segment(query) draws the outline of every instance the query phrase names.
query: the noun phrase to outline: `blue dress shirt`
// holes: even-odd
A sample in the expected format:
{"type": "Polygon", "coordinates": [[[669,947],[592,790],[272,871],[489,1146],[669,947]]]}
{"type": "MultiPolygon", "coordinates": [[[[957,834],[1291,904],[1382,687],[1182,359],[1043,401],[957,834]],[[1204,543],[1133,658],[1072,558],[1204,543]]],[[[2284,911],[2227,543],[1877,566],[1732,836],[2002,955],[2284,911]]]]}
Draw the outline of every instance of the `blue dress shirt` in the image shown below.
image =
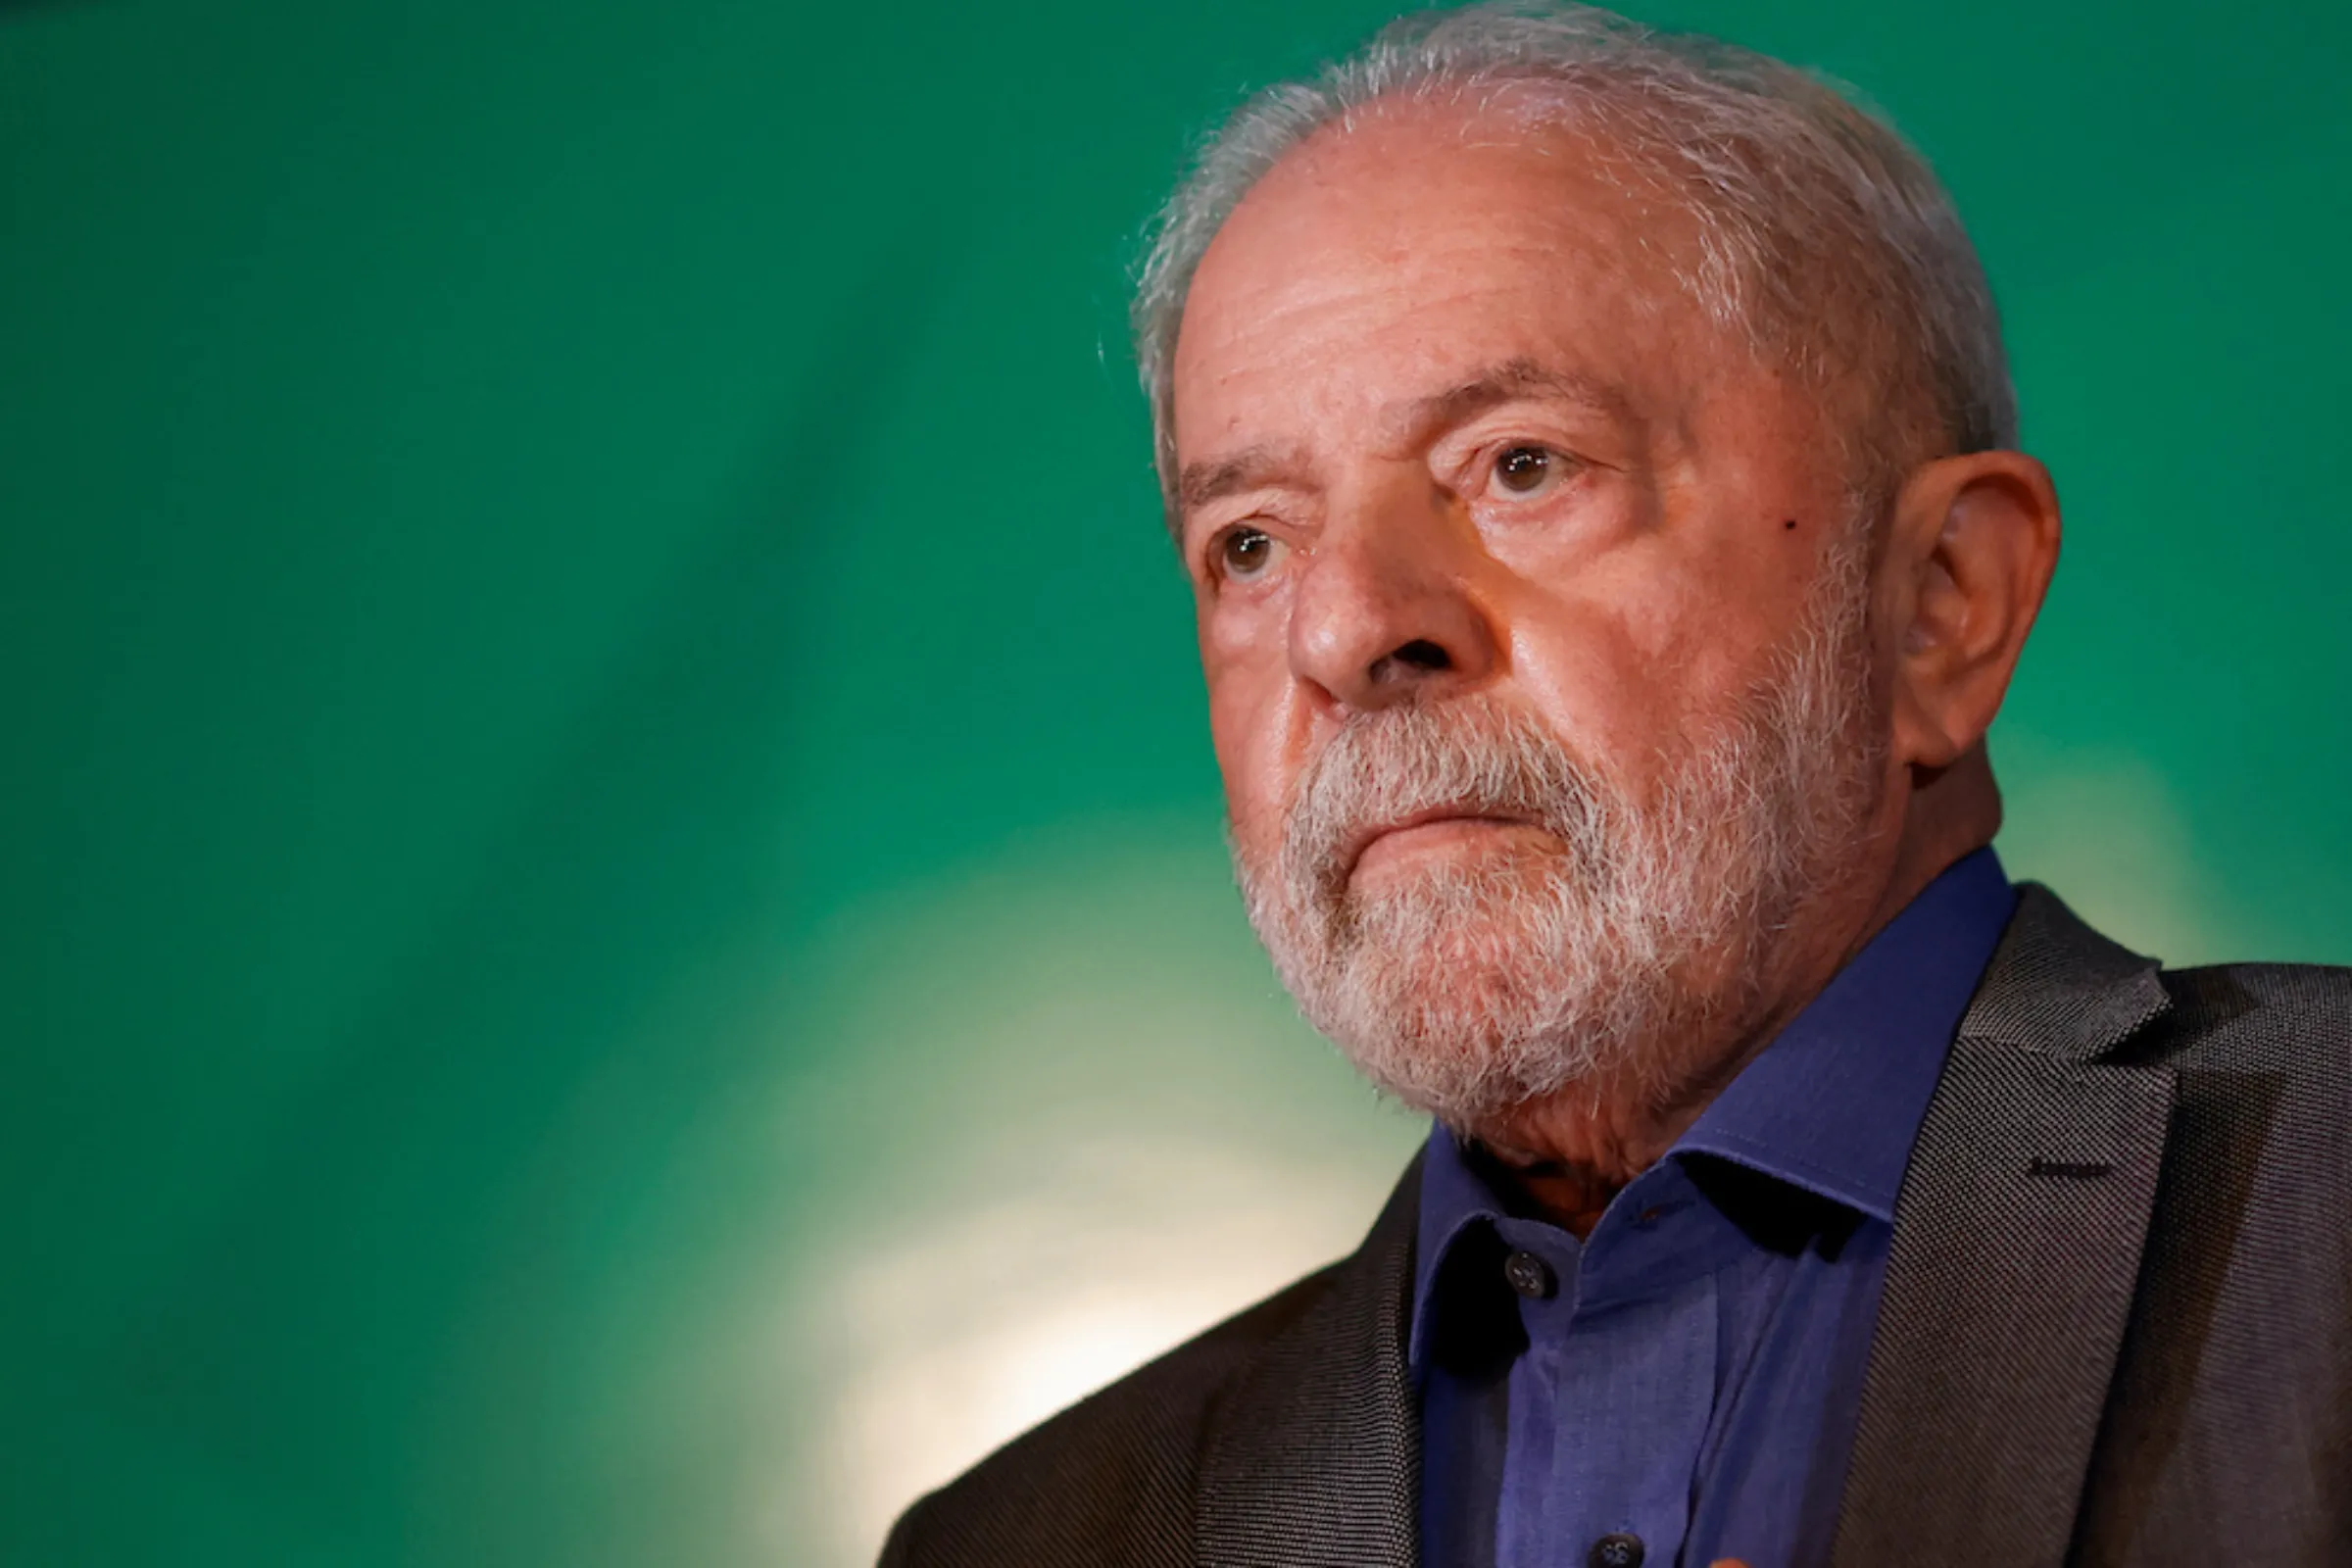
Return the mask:
{"type": "Polygon", "coordinates": [[[1663,1568],[1737,1556],[1754,1568],[1798,1568],[1826,1560],[1849,1453],[1900,1181],[1955,1029],[2014,908],[2014,893],[1989,848],[1961,859],[1922,892],[1727,1086],[1663,1158],[1614,1197],[1585,1242],[1541,1218],[1486,1154],[1434,1130],[1422,1177],[1410,1355],[1423,1422],[1422,1544],[1426,1568],[1663,1568]]]}

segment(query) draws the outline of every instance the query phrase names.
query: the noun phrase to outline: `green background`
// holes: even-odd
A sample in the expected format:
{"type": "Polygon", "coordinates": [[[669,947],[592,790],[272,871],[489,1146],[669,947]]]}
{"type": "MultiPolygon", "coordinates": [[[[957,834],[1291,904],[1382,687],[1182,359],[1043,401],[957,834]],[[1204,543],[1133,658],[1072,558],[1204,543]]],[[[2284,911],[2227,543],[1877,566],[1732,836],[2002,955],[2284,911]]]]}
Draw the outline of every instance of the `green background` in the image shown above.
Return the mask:
{"type": "MultiPolygon", "coordinates": [[[[1414,1138],[1289,1017],[1227,888],[1184,590],[1161,541],[1121,316],[1135,233],[1190,140],[1245,83],[1309,65],[1384,17],[1369,0],[811,7],[768,0],[100,3],[0,9],[0,955],[7,1274],[0,1282],[0,1559],[27,1564],[855,1564],[904,1499],[1035,1415],[1350,1240],[1414,1138]]],[[[1979,237],[2007,313],[2030,436],[2069,500],[2068,560],[1996,743],[2014,808],[2003,850],[2125,938],[2177,957],[2352,958],[2347,474],[2352,27],[2341,5],[1689,3],[1641,14],[1723,32],[1860,83],[1939,163],[1979,237]]]]}

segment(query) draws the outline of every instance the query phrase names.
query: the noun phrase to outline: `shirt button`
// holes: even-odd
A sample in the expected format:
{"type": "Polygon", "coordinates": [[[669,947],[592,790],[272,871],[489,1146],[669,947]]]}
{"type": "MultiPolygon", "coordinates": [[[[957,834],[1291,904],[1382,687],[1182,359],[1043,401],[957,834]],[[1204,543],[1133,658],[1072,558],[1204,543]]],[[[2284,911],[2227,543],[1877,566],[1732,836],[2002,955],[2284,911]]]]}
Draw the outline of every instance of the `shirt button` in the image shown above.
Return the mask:
{"type": "Polygon", "coordinates": [[[1639,1568],[1645,1556],[1645,1547],[1640,1537],[1627,1533],[1613,1533],[1601,1537],[1593,1543],[1588,1555],[1589,1568],[1639,1568]]]}
{"type": "Polygon", "coordinates": [[[1549,1298],[1555,1289],[1551,1271],[1542,1259],[1525,1250],[1514,1250],[1507,1255],[1503,1267],[1505,1277],[1512,1289],[1525,1298],[1536,1299],[1549,1298]]]}

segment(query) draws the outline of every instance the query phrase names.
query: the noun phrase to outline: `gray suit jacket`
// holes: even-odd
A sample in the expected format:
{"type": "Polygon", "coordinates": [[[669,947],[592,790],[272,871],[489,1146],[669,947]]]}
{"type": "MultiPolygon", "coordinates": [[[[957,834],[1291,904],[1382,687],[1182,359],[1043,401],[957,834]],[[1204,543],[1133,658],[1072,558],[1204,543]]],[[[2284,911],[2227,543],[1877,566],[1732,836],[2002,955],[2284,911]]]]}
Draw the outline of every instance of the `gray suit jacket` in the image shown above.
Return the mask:
{"type": "MultiPolygon", "coordinates": [[[[2352,1564],[2352,971],[2279,965],[2166,971],[2092,932],[2048,892],[2031,884],[1959,1031],[1906,1174],[1833,1558],[1838,1568],[2057,1564],[2352,1564]]],[[[1403,1359],[1419,1165],[1415,1161],[1358,1251],[1160,1358],[1016,1441],[903,1517],[882,1555],[887,1568],[1414,1568],[1418,1425],[1403,1359]]]]}

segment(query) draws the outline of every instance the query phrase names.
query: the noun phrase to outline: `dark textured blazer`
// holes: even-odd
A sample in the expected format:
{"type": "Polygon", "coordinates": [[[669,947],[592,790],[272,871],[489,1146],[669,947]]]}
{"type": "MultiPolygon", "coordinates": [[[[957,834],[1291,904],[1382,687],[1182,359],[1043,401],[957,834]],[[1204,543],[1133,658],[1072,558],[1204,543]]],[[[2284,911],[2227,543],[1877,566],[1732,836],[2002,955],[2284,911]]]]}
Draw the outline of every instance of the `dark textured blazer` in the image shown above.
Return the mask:
{"type": "MultiPolygon", "coordinates": [[[[2031,883],[1961,1026],[1904,1180],[1832,1561],[1843,1568],[2057,1564],[2352,1565],[2352,970],[2252,965],[2166,971],[2101,937],[2031,883]]],[[[1419,1169],[1415,1160],[1358,1251],[1204,1334],[1027,1434],[906,1513],[883,1552],[884,1568],[1409,1568],[1417,1550],[1418,1421],[1404,1362],[1419,1169]]]]}

